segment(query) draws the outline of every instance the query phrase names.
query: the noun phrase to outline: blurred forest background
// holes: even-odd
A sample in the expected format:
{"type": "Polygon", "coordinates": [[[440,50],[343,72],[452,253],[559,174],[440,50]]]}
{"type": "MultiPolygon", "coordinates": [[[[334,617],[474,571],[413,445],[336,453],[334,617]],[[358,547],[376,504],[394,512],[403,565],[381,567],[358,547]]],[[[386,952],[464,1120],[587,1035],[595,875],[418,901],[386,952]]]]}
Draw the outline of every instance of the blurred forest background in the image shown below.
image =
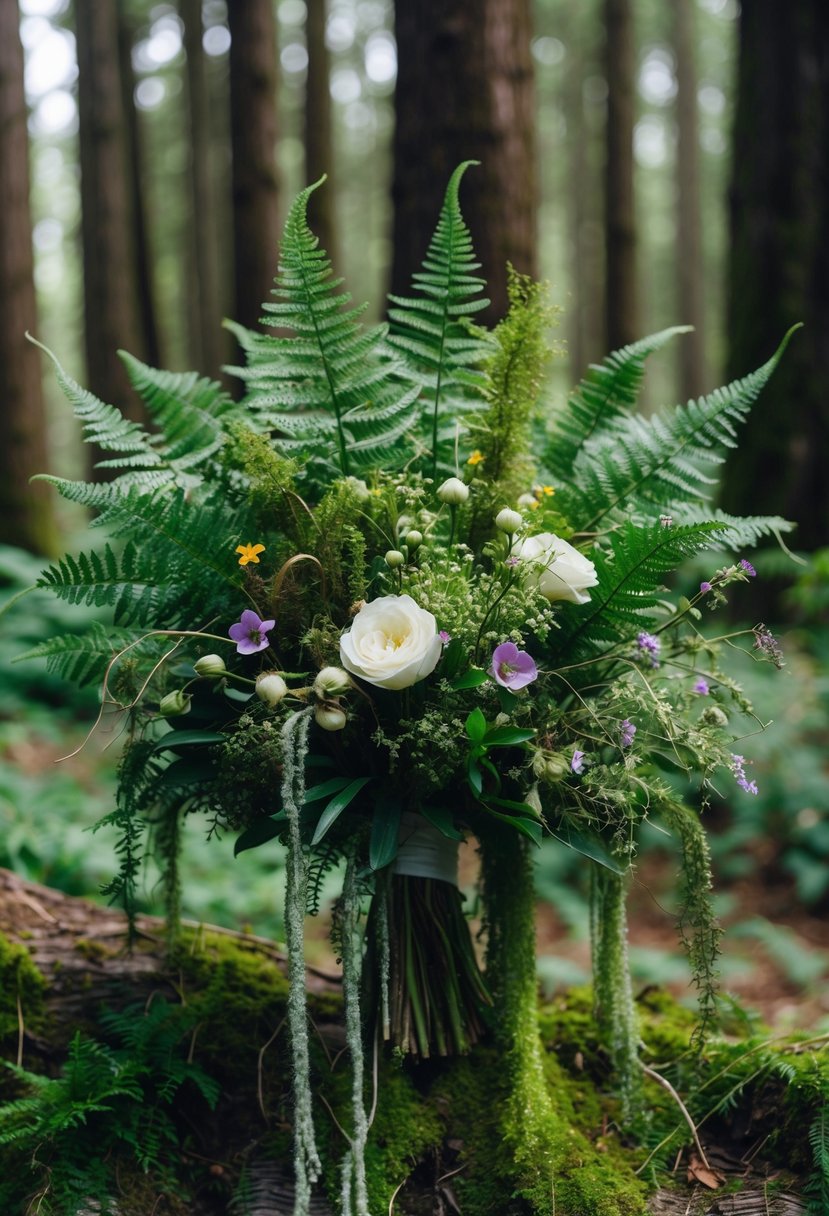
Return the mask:
{"type": "MultiPolygon", "coordinates": [[[[449,173],[464,158],[482,162],[465,180],[461,199],[491,291],[490,322],[505,311],[505,263],[546,279],[562,311],[567,357],[554,365],[545,400],[552,410],[592,360],[647,333],[681,322],[695,329],[653,361],[645,408],[695,397],[762,364],[793,322],[804,322],[722,473],[721,498],[728,510],[793,518],[795,558],[778,548],[752,557],[760,576],[730,611],[781,629],[788,665],[781,674],[759,663],[744,682],[770,732],[739,743],[753,764],[761,795],[718,799],[710,814],[723,915],[731,925],[725,982],[772,1017],[829,1018],[829,941],[822,916],[829,908],[829,639],[829,506],[825,470],[829,447],[829,8],[816,0],[595,0],[179,0],[178,4],[133,0],[3,0],[0,18],[0,598],[10,599],[36,580],[44,556],[78,544],[87,524],[32,474],[82,475],[87,457],[48,360],[23,337],[28,330],[53,351],[71,375],[129,414],[134,408],[116,352],[121,347],[152,364],[225,378],[236,356],[223,316],[255,325],[275,271],[280,226],[293,194],[325,173],[329,182],[313,195],[311,221],[355,297],[382,316],[386,290],[405,290],[425,251],[449,173]]],[[[87,833],[110,802],[116,749],[89,748],[56,768],[52,761],[77,746],[94,714],[94,696],[60,686],[35,663],[11,663],[71,612],[37,591],[13,604],[0,620],[0,863],[75,894],[91,894],[111,870],[111,841],[87,833]]],[[[256,851],[233,863],[228,841],[208,846],[194,824],[185,880],[186,914],[279,932],[274,862],[256,851]]],[[[549,985],[587,977],[586,906],[573,856],[551,845],[540,862],[542,974],[549,985]]],[[[673,931],[660,839],[642,858],[633,959],[640,980],[686,984],[684,964],[666,948],[673,931]]],[[[84,629],[94,612],[76,609],[70,619],[84,629]]],[[[691,587],[708,568],[688,571],[691,587]]]]}

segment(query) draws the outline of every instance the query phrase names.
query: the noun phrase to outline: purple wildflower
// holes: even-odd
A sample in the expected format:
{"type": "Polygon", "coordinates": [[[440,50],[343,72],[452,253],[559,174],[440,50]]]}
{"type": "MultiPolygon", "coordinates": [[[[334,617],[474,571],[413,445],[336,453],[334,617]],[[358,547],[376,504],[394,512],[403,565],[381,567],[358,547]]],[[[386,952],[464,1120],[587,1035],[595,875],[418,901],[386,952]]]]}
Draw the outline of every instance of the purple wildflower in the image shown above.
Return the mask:
{"type": "Polygon", "coordinates": [[[695,682],[693,686],[693,691],[701,696],[705,696],[709,695],[710,689],[707,680],[703,677],[699,677],[695,682]]]}
{"type": "Polygon", "coordinates": [[[702,594],[706,594],[712,590],[712,584],[707,581],[702,581],[699,586],[699,592],[702,594]]]}
{"type": "Polygon", "coordinates": [[[755,639],[754,648],[758,650],[773,663],[780,670],[784,665],[782,650],[779,644],[769,629],[764,624],[758,624],[752,631],[755,639]]]}
{"type": "Polygon", "coordinates": [[[756,569],[745,559],[740,559],[739,565],[749,577],[756,577],[756,569]]]}
{"type": "Polygon", "coordinates": [[[508,641],[496,647],[489,670],[490,673],[501,686],[513,691],[523,688],[537,678],[538,672],[536,663],[528,653],[520,650],[515,643],[508,641]]]}
{"type": "Polygon", "coordinates": [[[637,637],[637,646],[641,654],[649,656],[652,668],[659,667],[659,657],[661,649],[661,642],[658,637],[642,630],[637,637]]]}
{"type": "Polygon", "coordinates": [[[242,612],[240,621],[231,626],[227,634],[237,645],[237,653],[245,655],[253,654],[265,649],[269,645],[267,634],[275,625],[275,620],[262,620],[255,611],[247,609],[242,612]]]}
{"type": "Polygon", "coordinates": [[[624,749],[630,746],[633,742],[637,729],[636,725],[626,718],[619,724],[620,738],[620,747],[624,749]]]}
{"type": "Polygon", "coordinates": [[[759,791],[756,781],[749,781],[746,775],[745,768],[745,756],[731,753],[731,757],[730,770],[740,788],[753,795],[757,795],[759,791]]]}
{"type": "Polygon", "coordinates": [[[580,774],[583,772],[585,752],[574,748],[570,766],[572,772],[576,774],[580,774]]]}
{"type": "Polygon", "coordinates": [[[445,630],[440,630],[438,635],[442,644],[444,647],[449,644],[452,639],[450,634],[445,630]]]}
{"type": "Polygon", "coordinates": [[[513,554],[505,559],[505,565],[511,568],[517,566],[520,560],[518,556],[513,554]]]}

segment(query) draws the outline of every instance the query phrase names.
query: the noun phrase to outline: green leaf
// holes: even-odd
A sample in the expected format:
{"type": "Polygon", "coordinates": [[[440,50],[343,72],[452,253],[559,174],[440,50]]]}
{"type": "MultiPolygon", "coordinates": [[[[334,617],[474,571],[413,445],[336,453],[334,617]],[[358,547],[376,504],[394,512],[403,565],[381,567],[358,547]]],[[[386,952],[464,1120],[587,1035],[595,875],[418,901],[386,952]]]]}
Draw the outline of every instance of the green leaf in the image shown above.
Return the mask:
{"type": "Polygon", "coordinates": [[[453,812],[443,807],[429,807],[420,807],[420,814],[426,819],[446,837],[456,840],[464,840],[464,834],[455,827],[453,812]]]}
{"type": "Polygon", "coordinates": [[[452,688],[456,690],[460,690],[478,687],[482,685],[488,681],[489,677],[488,673],[480,668],[472,667],[461,676],[452,681],[452,688]]]}
{"type": "Polygon", "coordinates": [[[397,854],[399,829],[402,807],[400,800],[393,795],[385,795],[377,800],[372,823],[369,850],[369,863],[372,870],[379,870],[390,864],[397,854]]]}
{"type": "Polygon", "coordinates": [[[254,821],[249,827],[245,829],[237,839],[234,846],[234,856],[238,856],[243,852],[260,846],[281,835],[287,818],[286,812],[282,810],[272,816],[262,817],[254,821]]]}
{"type": "Polygon", "coordinates": [[[184,757],[174,761],[159,775],[158,782],[159,786],[175,788],[186,785],[199,783],[211,780],[213,775],[210,767],[205,765],[203,758],[197,759],[184,757]]]}
{"type": "Polygon", "coordinates": [[[470,786],[477,797],[480,797],[483,787],[483,775],[479,764],[474,756],[470,756],[468,762],[468,778],[470,786]]]}
{"type": "Polygon", "coordinates": [[[552,836],[568,847],[599,864],[618,875],[623,875],[627,873],[628,867],[620,864],[612,855],[603,843],[596,837],[582,833],[572,828],[563,825],[556,829],[550,829],[552,836]]]}
{"type": "Polygon", "coordinates": [[[542,824],[536,819],[529,820],[519,816],[506,815],[496,811],[485,802],[480,803],[486,812],[494,818],[515,829],[529,838],[536,846],[540,848],[542,837],[542,824]]]}
{"type": "Polygon", "coordinates": [[[320,817],[311,842],[312,847],[319,843],[342,812],[372,778],[362,777],[354,780],[331,799],[325,808],[320,817]]]}
{"type": "Polygon", "coordinates": [[[338,792],[346,787],[352,779],[348,777],[338,776],[312,787],[305,792],[304,801],[305,805],[318,801],[338,792]]]}
{"type": "Polygon", "coordinates": [[[508,689],[500,685],[496,685],[496,693],[502,712],[509,714],[513,712],[518,702],[518,697],[508,689]]]}
{"type": "Polygon", "coordinates": [[[227,736],[222,732],[202,730],[176,730],[169,732],[155,743],[153,751],[175,750],[182,747],[202,746],[226,741],[227,736]]]}
{"type": "Polygon", "coordinates": [[[533,807],[526,803],[499,797],[491,797],[486,800],[498,806],[508,809],[523,816],[538,819],[538,815],[533,807]]]}
{"type": "Polygon", "coordinates": [[[481,709],[476,707],[468,716],[466,720],[466,732],[470,740],[475,743],[480,743],[484,738],[487,728],[487,724],[486,719],[481,709]]]}
{"type": "Polygon", "coordinates": [[[512,746],[527,742],[535,737],[536,731],[531,729],[525,729],[508,726],[490,728],[484,736],[483,741],[487,747],[500,746],[512,746]]]}

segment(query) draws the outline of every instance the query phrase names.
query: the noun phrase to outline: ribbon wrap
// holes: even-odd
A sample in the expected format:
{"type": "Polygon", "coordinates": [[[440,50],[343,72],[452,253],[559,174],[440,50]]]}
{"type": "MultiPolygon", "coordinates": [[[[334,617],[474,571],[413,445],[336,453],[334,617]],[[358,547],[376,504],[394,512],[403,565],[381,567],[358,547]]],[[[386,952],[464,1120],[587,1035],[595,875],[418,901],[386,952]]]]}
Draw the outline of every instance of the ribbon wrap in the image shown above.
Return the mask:
{"type": "Polygon", "coordinates": [[[423,878],[436,879],[457,887],[458,851],[458,842],[445,836],[421,815],[404,811],[400,823],[398,852],[394,868],[394,874],[423,878]]]}

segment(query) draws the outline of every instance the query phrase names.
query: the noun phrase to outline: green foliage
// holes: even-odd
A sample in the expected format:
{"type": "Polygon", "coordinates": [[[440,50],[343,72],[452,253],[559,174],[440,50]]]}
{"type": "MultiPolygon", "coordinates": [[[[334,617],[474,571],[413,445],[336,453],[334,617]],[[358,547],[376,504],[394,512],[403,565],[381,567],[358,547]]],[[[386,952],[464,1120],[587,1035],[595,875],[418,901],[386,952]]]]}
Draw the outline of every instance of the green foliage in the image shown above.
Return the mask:
{"type": "Polygon", "coordinates": [[[346,476],[381,464],[418,421],[414,403],[419,389],[404,376],[402,366],[379,358],[388,327],[383,324],[364,329],[358,321],[365,307],[349,307],[351,296],[338,290],[343,280],[333,279],[330,261],[307,225],[308,198],[321,182],[302,191],[293,203],[285,225],[273,303],[264,304],[263,324],[293,329],[294,337],[281,337],[230,326],[247,355],[247,367],[231,370],[249,386],[245,404],[260,428],[279,432],[278,447],[283,454],[301,453],[312,462],[312,475],[329,481],[332,470],[346,476]]]}
{"type": "Polygon", "coordinates": [[[564,444],[551,443],[556,470],[569,452],[571,459],[557,504],[580,530],[589,531],[633,513],[637,517],[652,518],[659,510],[680,509],[708,498],[716,482],[704,469],[721,463],[724,451],[735,446],[735,428],[742,422],[777,365],[793,331],[789,332],[771,359],[755,372],[675,411],[646,418],[626,410],[641,375],[642,354],[634,355],[632,346],[612,357],[617,377],[625,383],[625,393],[615,387],[613,376],[601,399],[590,412],[573,408],[566,425],[579,424],[575,435],[566,433],[564,444]]]}
{"type": "Polygon", "coordinates": [[[108,1042],[93,1039],[76,1032],[70,1044],[68,1057],[59,1077],[49,1078],[7,1064],[25,1093],[0,1106],[0,1160],[4,1166],[0,1194],[5,1210],[48,1213],[61,1216],[96,1203],[102,1213],[115,1213],[119,1165],[125,1158],[134,1160],[143,1172],[155,1174],[159,1183],[175,1193],[178,1189],[176,1174],[180,1136],[170,1108],[184,1086],[193,1085],[210,1108],[215,1106],[219,1092],[216,1082],[186,1058],[181,1038],[193,1021],[182,1007],[173,1008],[157,997],[147,1009],[138,1005],[119,1013],[105,1013],[101,1020],[108,1042]]]}
{"type": "Polygon", "coordinates": [[[439,220],[421,270],[414,277],[412,290],[418,295],[405,297],[389,296],[393,307],[388,310],[392,326],[388,342],[391,349],[403,354],[418,370],[423,389],[423,404],[431,434],[430,443],[432,476],[437,477],[442,422],[451,424],[446,438],[454,439],[454,423],[470,409],[466,391],[481,381],[472,374],[472,368],[487,355],[487,346],[480,333],[470,330],[468,319],[487,306],[489,301],[480,297],[486,283],[474,274],[480,264],[475,261],[470,232],[460,212],[459,186],[466,169],[477,162],[467,161],[458,166],[448,183],[439,220]]]}

